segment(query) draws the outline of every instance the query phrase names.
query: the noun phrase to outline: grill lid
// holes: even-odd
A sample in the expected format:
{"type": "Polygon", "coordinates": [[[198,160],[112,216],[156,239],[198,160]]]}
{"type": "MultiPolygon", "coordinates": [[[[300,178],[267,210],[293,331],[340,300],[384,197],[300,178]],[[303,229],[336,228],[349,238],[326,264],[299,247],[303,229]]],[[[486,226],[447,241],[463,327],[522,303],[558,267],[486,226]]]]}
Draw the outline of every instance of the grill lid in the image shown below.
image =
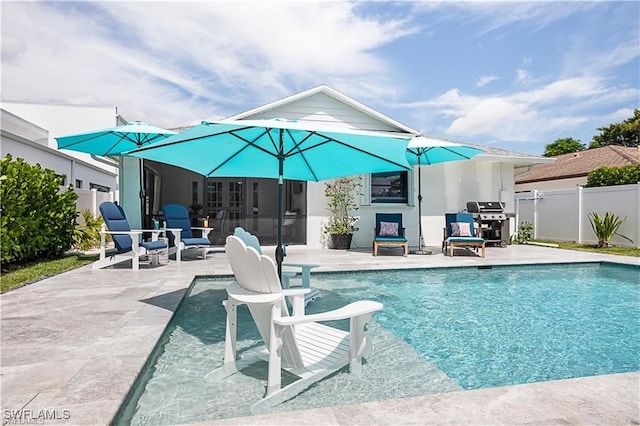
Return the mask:
{"type": "Polygon", "coordinates": [[[502,213],[504,210],[505,204],[502,202],[484,202],[472,201],[466,203],[466,207],[468,212],[473,213],[489,213],[487,212],[502,213]]]}

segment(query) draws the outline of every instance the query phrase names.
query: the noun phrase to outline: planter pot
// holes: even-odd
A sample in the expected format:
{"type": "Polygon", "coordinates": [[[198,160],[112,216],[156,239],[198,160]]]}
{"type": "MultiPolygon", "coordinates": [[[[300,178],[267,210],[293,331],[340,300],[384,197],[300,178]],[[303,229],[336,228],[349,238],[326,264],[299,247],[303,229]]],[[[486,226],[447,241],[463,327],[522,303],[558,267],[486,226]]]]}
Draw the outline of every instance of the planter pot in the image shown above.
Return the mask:
{"type": "Polygon", "coordinates": [[[328,244],[328,249],[340,249],[345,250],[350,248],[352,240],[353,234],[341,234],[337,235],[331,235],[328,244]]]}

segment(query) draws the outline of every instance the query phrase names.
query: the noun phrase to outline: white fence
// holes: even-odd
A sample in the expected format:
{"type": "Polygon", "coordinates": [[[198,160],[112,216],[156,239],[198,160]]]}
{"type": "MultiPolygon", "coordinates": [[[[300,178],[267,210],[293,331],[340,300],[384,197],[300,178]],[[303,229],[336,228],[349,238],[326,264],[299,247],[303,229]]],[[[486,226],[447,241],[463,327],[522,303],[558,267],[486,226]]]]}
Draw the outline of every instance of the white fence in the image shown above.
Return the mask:
{"type": "Polygon", "coordinates": [[[515,197],[516,215],[516,232],[521,222],[530,222],[533,226],[533,239],[547,239],[559,241],[575,241],[579,243],[597,243],[597,238],[592,229],[588,216],[590,212],[604,213],[611,212],[627,218],[617,232],[633,240],[633,244],[623,238],[616,236],[611,240],[612,244],[626,246],[640,247],[640,182],[639,184],[591,188],[576,187],[576,189],[536,191],[517,193],[515,197]]]}
{"type": "Polygon", "coordinates": [[[98,208],[101,203],[105,201],[114,201],[114,192],[102,192],[94,189],[90,190],[76,188],[74,191],[78,196],[76,203],[76,210],[79,212],[86,209],[90,210],[95,217],[100,216],[98,208]]]}

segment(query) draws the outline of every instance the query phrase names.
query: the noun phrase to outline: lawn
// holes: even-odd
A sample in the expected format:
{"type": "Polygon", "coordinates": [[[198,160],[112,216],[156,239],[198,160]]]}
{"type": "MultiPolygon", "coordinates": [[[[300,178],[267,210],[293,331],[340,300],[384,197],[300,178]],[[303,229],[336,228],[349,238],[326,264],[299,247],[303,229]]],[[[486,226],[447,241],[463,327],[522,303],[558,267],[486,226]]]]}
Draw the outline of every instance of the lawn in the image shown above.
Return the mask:
{"type": "Polygon", "coordinates": [[[0,276],[0,293],[4,293],[8,291],[43,279],[90,263],[96,260],[98,256],[94,255],[72,254],[74,255],[68,255],[58,259],[50,259],[34,262],[30,264],[10,267],[7,271],[3,270],[0,276]]]}
{"type": "Polygon", "coordinates": [[[595,245],[589,244],[581,244],[573,242],[562,242],[547,240],[534,240],[537,242],[544,243],[557,244],[559,248],[566,249],[614,255],[625,256],[640,257],[640,248],[617,246],[599,248],[595,245]]]}

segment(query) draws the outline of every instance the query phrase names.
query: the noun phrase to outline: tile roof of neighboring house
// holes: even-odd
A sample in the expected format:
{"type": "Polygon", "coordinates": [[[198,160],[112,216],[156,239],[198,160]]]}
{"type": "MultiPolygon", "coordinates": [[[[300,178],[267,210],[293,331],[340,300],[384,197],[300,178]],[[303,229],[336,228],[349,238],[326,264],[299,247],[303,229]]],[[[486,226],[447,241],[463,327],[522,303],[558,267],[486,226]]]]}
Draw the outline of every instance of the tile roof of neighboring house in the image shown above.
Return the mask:
{"type": "Polygon", "coordinates": [[[602,166],[615,167],[638,164],[640,163],[640,147],[629,147],[610,145],[604,147],[585,150],[578,152],[559,155],[554,157],[556,161],[549,164],[539,164],[530,167],[529,171],[525,172],[526,168],[519,168],[514,171],[516,178],[516,184],[561,179],[584,176],[593,170],[602,166]]]}

